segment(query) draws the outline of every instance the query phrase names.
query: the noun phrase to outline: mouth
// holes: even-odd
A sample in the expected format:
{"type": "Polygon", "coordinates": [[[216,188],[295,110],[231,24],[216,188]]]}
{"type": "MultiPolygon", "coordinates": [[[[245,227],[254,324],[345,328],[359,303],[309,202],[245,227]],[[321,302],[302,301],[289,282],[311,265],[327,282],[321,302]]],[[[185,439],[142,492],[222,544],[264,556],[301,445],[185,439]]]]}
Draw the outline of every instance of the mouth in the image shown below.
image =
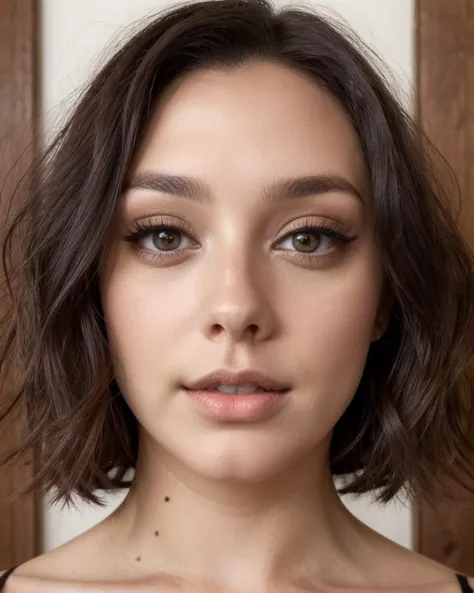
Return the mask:
{"type": "Polygon", "coordinates": [[[289,386],[277,381],[258,371],[251,370],[237,371],[224,370],[213,371],[197,380],[184,385],[184,388],[193,391],[200,391],[202,390],[223,393],[248,395],[254,393],[263,393],[268,392],[275,393],[288,391],[289,386]]]}
{"type": "Polygon", "coordinates": [[[273,390],[266,389],[256,384],[233,384],[229,385],[225,384],[219,384],[208,388],[204,391],[223,393],[223,394],[246,395],[260,393],[270,393],[275,391],[273,390]]]}
{"type": "Polygon", "coordinates": [[[221,370],[209,374],[196,381],[182,386],[186,393],[197,407],[200,413],[215,420],[244,422],[262,420],[275,414],[280,408],[285,395],[291,388],[257,371],[246,371],[236,372],[221,370]]]}

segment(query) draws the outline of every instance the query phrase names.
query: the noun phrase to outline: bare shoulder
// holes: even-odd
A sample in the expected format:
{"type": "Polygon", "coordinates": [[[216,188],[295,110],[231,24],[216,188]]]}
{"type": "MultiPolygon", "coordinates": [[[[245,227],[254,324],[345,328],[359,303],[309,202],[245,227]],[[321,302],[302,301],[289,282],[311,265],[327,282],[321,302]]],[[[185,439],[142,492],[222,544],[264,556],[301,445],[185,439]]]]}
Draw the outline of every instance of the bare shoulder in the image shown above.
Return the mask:
{"type": "Polygon", "coordinates": [[[77,581],[82,576],[93,573],[95,568],[100,565],[100,559],[104,557],[104,547],[100,545],[100,540],[96,537],[95,530],[93,529],[78,536],[50,551],[41,554],[27,561],[16,568],[12,576],[18,576],[48,580],[60,579],[68,577],[77,581]]]}
{"type": "MultiPolygon", "coordinates": [[[[384,591],[388,593],[461,593],[461,585],[456,576],[456,570],[385,537],[364,526],[366,539],[369,543],[362,551],[362,561],[364,567],[361,585],[364,589],[367,582],[365,575],[369,575],[370,583],[368,587],[372,593],[384,591]]],[[[468,577],[469,586],[474,590],[474,581],[473,577],[468,577]]]]}
{"type": "Polygon", "coordinates": [[[158,575],[152,580],[131,575],[127,570],[126,561],[114,559],[111,554],[106,554],[109,548],[107,534],[104,530],[93,528],[53,550],[39,555],[18,566],[6,582],[5,593],[134,593],[138,590],[144,593],[156,593],[158,586],[160,593],[173,593],[183,590],[175,576],[166,574],[158,575]]]}
{"type": "Polygon", "coordinates": [[[90,593],[110,591],[121,593],[117,587],[107,588],[108,577],[110,576],[109,585],[113,582],[112,573],[103,572],[107,569],[107,549],[101,537],[97,537],[97,531],[93,528],[51,551],[39,555],[19,565],[8,578],[5,593],[56,593],[66,593],[80,591],[90,593]]]}

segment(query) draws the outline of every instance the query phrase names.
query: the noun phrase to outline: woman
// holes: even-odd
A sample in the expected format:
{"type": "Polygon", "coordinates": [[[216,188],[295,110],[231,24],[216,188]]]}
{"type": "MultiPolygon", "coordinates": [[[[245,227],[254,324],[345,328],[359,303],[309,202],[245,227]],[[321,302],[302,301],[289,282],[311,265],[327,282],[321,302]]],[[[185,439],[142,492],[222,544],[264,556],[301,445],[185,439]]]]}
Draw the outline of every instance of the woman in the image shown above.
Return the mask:
{"type": "Polygon", "coordinates": [[[330,592],[353,589],[447,593],[470,589],[468,578],[386,539],[357,520],[340,501],[339,493],[374,491],[379,501],[387,502],[402,492],[413,498],[446,495],[443,475],[469,488],[473,475],[473,452],[464,425],[471,412],[472,397],[466,397],[466,369],[474,353],[474,273],[472,257],[459,234],[428,157],[429,147],[351,35],[310,11],[288,8],[278,11],[262,0],[228,0],[180,6],[156,18],[115,54],[92,81],[54,145],[34,169],[34,185],[9,228],[3,250],[14,309],[4,321],[2,372],[19,367],[20,385],[4,394],[3,417],[24,410],[25,439],[4,463],[34,449],[38,458],[32,487],[56,491],[55,501],[69,501],[73,493],[100,505],[96,490],[132,486],[122,505],[105,520],[77,538],[10,571],[4,579],[7,592],[134,591],[330,592]],[[345,476],[344,488],[337,493],[333,476],[345,476]]]}

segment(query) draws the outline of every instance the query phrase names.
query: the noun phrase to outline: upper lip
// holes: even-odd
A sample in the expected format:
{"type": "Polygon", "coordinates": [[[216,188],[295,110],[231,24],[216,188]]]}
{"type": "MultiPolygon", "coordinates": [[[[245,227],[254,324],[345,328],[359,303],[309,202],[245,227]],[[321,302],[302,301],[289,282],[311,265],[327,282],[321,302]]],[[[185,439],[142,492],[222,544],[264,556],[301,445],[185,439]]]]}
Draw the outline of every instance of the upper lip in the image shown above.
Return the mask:
{"type": "Polygon", "coordinates": [[[248,384],[255,385],[269,391],[280,391],[287,390],[288,387],[270,378],[261,372],[254,370],[231,371],[231,370],[222,369],[213,371],[195,381],[183,385],[188,389],[192,390],[207,389],[223,385],[239,385],[248,384]]]}

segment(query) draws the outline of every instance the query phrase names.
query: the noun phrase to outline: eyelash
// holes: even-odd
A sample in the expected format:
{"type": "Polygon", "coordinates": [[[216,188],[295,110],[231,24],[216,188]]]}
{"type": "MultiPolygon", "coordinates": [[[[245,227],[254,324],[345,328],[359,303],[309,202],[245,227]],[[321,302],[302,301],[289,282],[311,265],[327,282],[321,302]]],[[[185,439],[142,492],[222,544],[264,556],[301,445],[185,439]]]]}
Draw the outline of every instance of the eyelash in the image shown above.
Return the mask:
{"type": "MultiPolygon", "coordinates": [[[[295,224],[285,235],[278,239],[278,243],[298,233],[305,233],[325,236],[333,240],[335,244],[343,247],[356,240],[359,235],[348,235],[340,230],[340,225],[336,220],[329,223],[314,224],[307,220],[295,224]]],[[[162,220],[162,222],[140,221],[136,222],[134,227],[129,233],[122,236],[123,240],[134,245],[149,235],[165,230],[179,232],[183,233],[193,241],[189,227],[183,221],[177,220],[170,222],[162,220]]],[[[177,250],[150,252],[143,251],[139,256],[147,259],[162,260],[169,260],[192,248],[188,248],[177,250]]],[[[293,257],[305,259],[320,260],[333,255],[333,250],[326,254],[317,256],[311,253],[299,252],[295,250],[293,257]]]]}
{"type": "MultiPolygon", "coordinates": [[[[191,238],[191,232],[188,226],[180,219],[170,222],[163,219],[159,222],[143,221],[136,222],[134,228],[127,234],[122,236],[123,240],[132,244],[136,244],[141,240],[148,236],[163,230],[180,232],[191,238]]],[[[143,251],[139,253],[139,257],[147,259],[158,260],[170,260],[178,255],[183,253],[184,249],[179,251],[174,250],[168,252],[164,251],[150,252],[143,251]]]]}

